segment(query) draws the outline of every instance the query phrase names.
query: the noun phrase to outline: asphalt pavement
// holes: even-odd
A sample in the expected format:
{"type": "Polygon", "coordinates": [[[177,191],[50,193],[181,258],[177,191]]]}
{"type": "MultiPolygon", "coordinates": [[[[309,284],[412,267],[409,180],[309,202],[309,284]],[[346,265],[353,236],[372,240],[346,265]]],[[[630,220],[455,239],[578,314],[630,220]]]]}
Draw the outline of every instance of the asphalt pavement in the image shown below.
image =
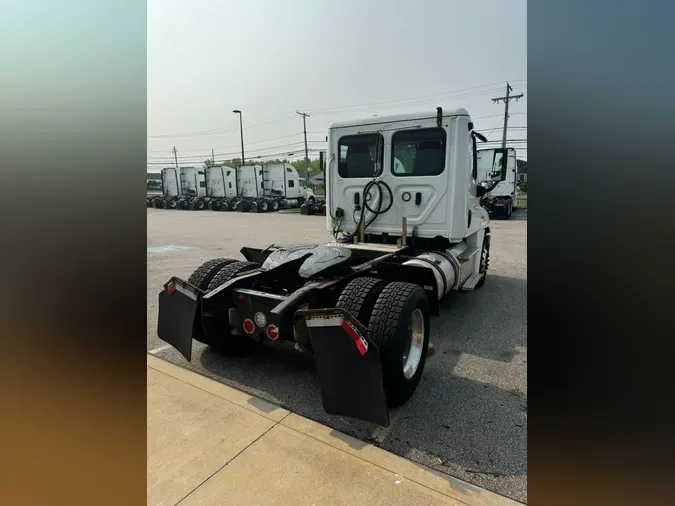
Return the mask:
{"type": "Polygon", "coordinates": [[[350,419],[328,415],[323,412],[318,381],[313,362],[294,351],[290,345],[253,343],[242,355],[224,358],[198,342],[194,342],[192,363],[188,363],[181,355],[156,337],[157,296],[163,284],[173,275],[186,278],[204,261],[217,257],[242,258],[239,251],[242,246],[264,247],[274,244],[322,243],[331,240],[324,217],[289,214],[261,214],[177,211],[148,209],[148,310],[147,349],[152,354],[283,407],[293,412],[432,468],[522,502],[527,502],[527,213],[514,213],[512,220],[492,220],[491,256],[488,281],[476,292],[450,294],[442,302],[441,317],[432,319],[432,342],[435,346],[434,353],[427,361],[423,377],[413,398],[404,406],[392,412],[392,426],[385,428],[350,419]]]}

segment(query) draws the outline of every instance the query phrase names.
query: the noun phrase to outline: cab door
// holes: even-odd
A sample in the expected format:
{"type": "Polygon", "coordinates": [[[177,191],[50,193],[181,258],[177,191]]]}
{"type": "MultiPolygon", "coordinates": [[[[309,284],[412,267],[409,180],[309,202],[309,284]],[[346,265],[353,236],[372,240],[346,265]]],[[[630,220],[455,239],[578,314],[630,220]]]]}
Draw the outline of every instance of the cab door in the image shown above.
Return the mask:
{"type": "Polygon", "coordinates": [[[388,125],[385,148],[385,170],[381,178],[391,187],[393,198],[391,211],[379,217],[375,223],[376,227],[386,227],[392,230],[400,230],[402,217],[407,217],[408,233],[416,226],[424,226],[424,235],[444,235],[447,229],[448,215],[448,184],[451,167],[447,125],[438,126],[435,119],[422,121],[404,122],[388,125]]]}

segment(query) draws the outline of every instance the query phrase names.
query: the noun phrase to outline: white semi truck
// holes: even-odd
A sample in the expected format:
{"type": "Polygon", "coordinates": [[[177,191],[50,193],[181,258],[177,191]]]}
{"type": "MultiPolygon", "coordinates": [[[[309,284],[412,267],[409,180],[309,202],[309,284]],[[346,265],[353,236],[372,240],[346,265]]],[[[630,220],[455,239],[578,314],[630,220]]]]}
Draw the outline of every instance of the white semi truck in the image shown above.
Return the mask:
{"type": "Polygon", "coordinates": [[[241,248],[245,261],[218,257],[203,264],[186,280],[172,276],[159,294],[158,336],[191,361],[193,338],[225,354],[235,351],[244,339],[290,342],[314,358],[325,411],[389,426],[389,408],[404,404],[413,394],[422,376],[429,346],[431,318],[442,310],[441,299],[452,291],[471,291],[485,284],[489,263],[490,227],[488,212],[479,204],[487,190],[477,182],[477,140],[486,141],[475,129],[466,109],[443,111],[440,107],[435,111],[346,121],[330,124],[326,179],[327,201],[327,227],[334,237],[330,243],[241,248]]]}
{"type": "Polygon", "coordinates": [[[297,207],[306,201],[313,201],[315,197],[312,190],[306,187],[293,165],[286,163],[250,166],[241,166],[235,171],[231,169],[219,170],[218,166],[207,172],[207,186],[210,192],[209,207],[215,210],[249,212],[260,212],[275,211],[281,208],[288,208],[297,207]]]}
{"type": "Polygon", "coordinates": [[[152,207],[172,209],[188,209],[191,202],[195,199],[206,195],[206,186],[204,170],[194,167],[187,167],[173,168],[163,168],[161,172],[162,195],[148,198],[148,207],[152,207]]]}
{"type": "Polygon", "coordinates": [[[233,167],[221,166],[205,168],[185,167],[177,168],[166,168],[162,170],[162,196],[148,198],[148,206],[173,209],[193,209],[198,210],[209,209],[226,211],[235,210],[242,212],[255,211],[260,212],[275,211],[281,208],[299,207],[303,202],[316,200],[313,192],[300,180],[297,172],[293,166],[287,163],[233,167]]]}
{"type": "Polygon", "coordinates": [[[517,174],[517,162],[515,148],[498,149],[479,150],[477,154],[478,169],[477,173],[479,183],[485,187],[487,192],[481,200],[481,204],[489,213],[491,217],[498,216],[508,220],[511,216],[512,211],[518,207],[517,174]]]}

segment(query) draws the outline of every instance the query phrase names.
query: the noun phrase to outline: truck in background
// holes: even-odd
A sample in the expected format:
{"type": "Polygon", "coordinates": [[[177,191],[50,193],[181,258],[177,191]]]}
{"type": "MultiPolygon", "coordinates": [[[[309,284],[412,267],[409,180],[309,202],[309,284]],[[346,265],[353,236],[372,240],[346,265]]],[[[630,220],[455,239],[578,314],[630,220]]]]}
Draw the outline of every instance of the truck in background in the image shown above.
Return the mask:
{"type": "Polygon", "coordinates": [[[316,198],[312,190],[301,180],[295,168],[289,162],[263,165],[231,167],[225,166],[216,166],[202,169],[193,167],[167,168],[162,170],[162,195],[148,198],[148,206],[158,208],[200,210],[207,209],[219,211],[259,212],[276,211],[281,208],[292,208],[301,206],[304,202],[313,202],[316,198]]]}
{"type": "Polygon", "coordinates": [[[486,189],[486,193],[481,200],[481,204],[488,212],[491,217],[500,217],[507,220],[512,216],[512,211],[518,207],[517,174],[516,152],[514,148],[496,148],[492,149],[477,150],[477,182],[486,189]]]}

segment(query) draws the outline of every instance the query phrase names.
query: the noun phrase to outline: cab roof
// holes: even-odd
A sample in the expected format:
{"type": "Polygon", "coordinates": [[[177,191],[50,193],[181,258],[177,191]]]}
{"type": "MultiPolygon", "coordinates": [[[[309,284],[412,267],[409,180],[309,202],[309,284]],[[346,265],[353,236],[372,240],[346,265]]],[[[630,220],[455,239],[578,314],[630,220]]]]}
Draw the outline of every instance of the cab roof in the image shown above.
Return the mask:
{"type": "MultiPolygon", "coordinates": [[[[329,129],[333,129],[357,126],[375,125],[386,124],[405,121],[429,119],[435,119],[437,115],[436,110],[427,110],[425,111],[385,116],[379,116],[333,122],[329,124],[329,129]]],[[[444,118],[458,116],[469,116],[468,110],[461,108],[453,109],[443,110],[442,114],[444,118]]]]}

